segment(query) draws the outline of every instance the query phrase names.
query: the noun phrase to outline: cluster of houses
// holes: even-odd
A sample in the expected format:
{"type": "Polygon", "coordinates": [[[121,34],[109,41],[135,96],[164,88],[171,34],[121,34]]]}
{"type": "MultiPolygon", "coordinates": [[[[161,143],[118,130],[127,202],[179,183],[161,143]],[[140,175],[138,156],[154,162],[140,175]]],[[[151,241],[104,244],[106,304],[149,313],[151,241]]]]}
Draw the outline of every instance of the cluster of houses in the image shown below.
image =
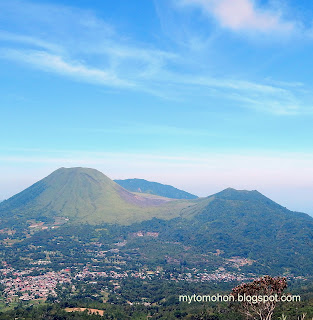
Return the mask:
{"type": "Polygon", "coordinates": [[[5,286],[4,293],[8,300],[15,298],[22,300],[45,299],[50,295],[57,296],[55,289],[58,284],[69,283],[74,279],[83,281],[86,279],[96,279],[100,277],[107,278],[113,281],[125,278],[135,278],[145,280],[149,280],[159,278],[165,278],[174,281],[203,282],[208,281],[222,282],[235,281],[243,281],[248,279],[242,274],[231,273],[219,269],[212,273],[204,272],[200,272],[196,269],[189,269],[183,273],[166,273],[160,268],[153,270],[143,269],[139,271],[131,270],[124,270],[114,265],[114,270],[104,271],[95,271],[93,267],[86,267],[72,275],[69,269],[64,269],[60,271],[51,271],[38,275],[30,275],[36,268],[21,271],[17,271],[7,266],[0,270],[2,277],[1,284],[5,286]]]}
{"type": "Polygon", "coordinates": [[[4,276],[2,280],[0,280],[1,284],[5,286],[4,294],[8,299],[8,301],[18,298],[18,299],[23,300],[46,299],[49,295],[56,296],[55,287],[56,289],[57,284],[67,283],[71,282],[71,278],[70,273],[68,269],[62,270],[58,272],[53,271],[47,272],[41,275],[29,275],[34,270],[16,271],[10,267],[6,269],[0,269],[1,274],[4,276]]]}

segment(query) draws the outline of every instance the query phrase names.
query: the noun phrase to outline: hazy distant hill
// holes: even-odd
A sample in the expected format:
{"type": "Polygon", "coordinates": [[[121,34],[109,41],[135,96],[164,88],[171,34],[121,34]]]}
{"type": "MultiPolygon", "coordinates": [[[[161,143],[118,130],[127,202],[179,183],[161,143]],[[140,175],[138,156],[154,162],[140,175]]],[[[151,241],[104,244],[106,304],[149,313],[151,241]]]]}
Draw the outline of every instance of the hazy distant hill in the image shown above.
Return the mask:
{"type": "Polygon", "coordinates": [[[169,198],[178,199],[197,199],[198,197],[185,191],[181,190],[169,185],[165,185],[160,183],[155,182],[151,182],[143,179],[138,179],[134,178],[136,179],[114,180],[114,181],[126,189],[133,192],[145,193],[157,195],[169,198]]]}
{"type": "Polygon", "coordinates": [[[125,224],[157,217],[168,219],[178,215],[180,209],[188,205],[188,202],[175,202],[168,199],[139,196],[129,192],[100,172],[94,169],[84,168],[60,168],[46,177],[23,191],[0,204],[0,215],[2,221],[11,220],[11,218],[23,220],[28,219],[51,219],[57,216],[68,217],[70,221],[81,222],[87,222],[93,224],[104,222],[111,222],[125,224]]]}
{"type": "Polygon", "coordinates": [[[181,217],[167,222],[168,237],[176,240],[180,239],[187,244],[210,251],[219,249],[228,256],[241,256],[250,258],[259,261],[262,272],[269,272],[274,269],[298,273],[300,269],[304,272],[313,272],[313,240],[312,236],[313,228],[313,218],[305,213],[293,212],[283,207],[256,191],[237,190],[229,188],[212,196],[199,200],[193,205],[182,210],[181,217]]]}

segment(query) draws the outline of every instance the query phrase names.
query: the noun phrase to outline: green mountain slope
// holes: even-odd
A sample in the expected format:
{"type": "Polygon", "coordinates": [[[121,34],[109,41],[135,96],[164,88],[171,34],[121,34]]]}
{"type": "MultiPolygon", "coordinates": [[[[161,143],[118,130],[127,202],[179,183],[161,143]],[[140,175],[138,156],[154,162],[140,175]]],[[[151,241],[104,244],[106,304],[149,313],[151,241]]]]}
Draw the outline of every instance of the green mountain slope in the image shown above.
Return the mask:
{"type": "Polygon", "coordinates": [[[168,237],[205,250],[211,251],[220,250],[228,257],[235,256],[246,257],[258,261],[263,272],[274,270],[292,271],[297,274],[299,270],[313,270],[313,243],[312,239],[313,227],[313,218],[303,213],[293,212],[283,207],[256,191],[240,191],[232,189],[228,189],[204,199],[200,199],[194,204],[182,210],[181,217],[167,222],[169,232],[168,237]]]}
{"type": "Polygon", "coordinates": [[[169,198],[178,199],[197,199],[198,197],[185,191],[181,190],[169,185],[165,185],[160,183],[155,182],[151,182],[143,179],[127,179],[123,180],[113,180],[124,188],[132,192],[145,193],[157,195],[169,198]]]}
{"type": "Polygon", "coordinates": [[[72,222],[87,222],[93,224],[104,222],[127,224],[156,217],[167,219],[177,216],[182,208],[189,204],[186,202],[177,202],[162,198],[155,199],[150,197],[139,196],[131,193],[126,190],[97,170],[86,168],[60,168],[51,174],[20,193],[5,201],[0,204],[0,217],[2,222],[11,221],[13,216],[15,221],[18,219],[22,221],[33,219],[41,220],[50,219],[57,217],[66,217],[72,222]]]}
{"type": "Polygon", "coordinates": [[[121,232],[116,236],[121,237],[127,232],[146,231],[154,231],[159,233],[158,241],[162,244],[177,243],[190,248],[195,252],[209,253],[216,252],[226,259],[238,256],[256,261],[251,265],[242,266],[242,270],[246,272],[280,274],[287,273],[302,274],[313,273],[313,218],[306,214],[293,212],[283,207],[256,191],[237,190],[229,188],[209,197],[190,200],[175,200],[153,195],[136,194],[126,190],[97,170],[85,168],[61,168],[18,194],[0,204],[0,227],[12,226],[16,228],[29,226],[31,218],[37,221],[52,221],[57,217],[69,218],[69,223],[88,223],[96,226],[105,223],[118,223],[129,227],[105,226],[108,234],[115,228],[121,232]]]}

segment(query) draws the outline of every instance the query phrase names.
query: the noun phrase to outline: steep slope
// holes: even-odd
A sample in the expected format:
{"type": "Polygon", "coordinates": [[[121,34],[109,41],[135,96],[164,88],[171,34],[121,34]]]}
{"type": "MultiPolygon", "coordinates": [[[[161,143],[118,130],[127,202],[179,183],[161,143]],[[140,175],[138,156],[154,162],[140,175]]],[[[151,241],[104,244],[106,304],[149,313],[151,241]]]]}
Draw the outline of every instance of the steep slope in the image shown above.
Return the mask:
{"type": "Polygon", "coordinates": [[[181,217],[169,222],[170,237],[180,240],[189,245],[193,245],[204,250],[213,251],[219,249],[227,256],[238,256],[247,257],[260,262],[259,266],[265,273],[268,266],[275,270],[293,271],[295,274],[299,268],[313,271],[312,259],[313,255],[313,218],[306,214],[291,211],[269,199],[257,191],[240,191],[233,189],[227,189],[212,196],[199,200],[191,206],[182,210],[181,217]]]}
{"type": "MultiPolygon", "coordinates": [[[[237,190],[229,188],[206,198],[190,200],[173,200],[151,195],[147,197],[129,192],[114,182],[97,170],[84,168],[61,168],[25,190],[0,204],[0,228],[7,226],[29,226],[29,220],[44,221],[53,221],[55,217],[68,217],[70,223],[89,223],[95,225],[103,223],[115,223],[129,225],[128,232],[145,231],[155,231],[159,233],[158,241],[179,243],[205,255],[209,252],[216,252],[226,259],[235,256],[252,259],[255,263],[241,267],[244,272],[280,274],[286,273],[307,274],[313,271],[313,218],[306,214],[291,211],[283,207],[256,191],[237,190]]],[[[125,229],[119,227],[121,237],[125,229]]],[[[107,224],[106,229],[109,234],[111,229],[107,224]]]]}
{"type": "Polygon", "coordinates": [[[52,219],[58,216],[67,217],[71,221],[92,223],[111,222],[125,224],[148,219],[154,216],[167,219],[177,215],[181,208],[187,204],[169,201],[169,199],[160,198],[156,199],[138,196],[129,192],[120,186],[100,172],[94,169],[84,168],[60,168],[48,176],[16,195],[0,204],[0,216],[4,221],[9,220],[13,217],[20,220],[31,219],[43,220],[48,219],[52,219]]]}
{"type": "Polygon", "coordinates": [[[185,191],[181,190],[169,185],[165,185],[160,183],[155,182],[151,182],[143,179],[138,179],[133,179],[117,180],[113,180],[124,188],[132,192],[145,193],[157,195],[169,198],[178,199],[197,199],[198,197],[185,191]]]}

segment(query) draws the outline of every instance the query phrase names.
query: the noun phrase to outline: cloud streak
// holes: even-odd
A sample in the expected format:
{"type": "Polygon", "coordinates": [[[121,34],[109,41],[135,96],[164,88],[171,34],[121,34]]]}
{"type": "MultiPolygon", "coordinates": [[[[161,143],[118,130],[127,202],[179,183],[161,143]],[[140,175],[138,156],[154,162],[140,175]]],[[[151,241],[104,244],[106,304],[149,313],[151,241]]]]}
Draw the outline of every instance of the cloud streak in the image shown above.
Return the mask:
{"type": "MultiPolygon", "coordinates": [[[[139,44],[117,33],[114,28],[98,18],[92,13],[55,5],[38,5],[33,3],[12,1],[12,4],[0,4],[3,14],[16,10],[16,17],[12,15],[11,20],[18,19],[22,21],[20,32],[0,31],[0,58],[20,63],[42,71],[56,74],[77,81],[121,89],[148,93],[166,99],[180,101],[192,101],[195,96],[203,96],[203,101],[209,96],[220,99],[232,104],[236,107],[242,107],[257,111],[281,115],[289,115],[312,112],[312,108],[306,104],[298,90],[300,88],[286,84],[260,82],[232,77],[227,75],[215,77],[208,72],[190,71],[190,66],[201,67],[193,56],[188,56],[178,51],[163,50],[150,45],[139,44]],[[23,14],[34,12],[32,22],[35,30],[42,28],[47,33],[44,39],[40,32],[28,31],[30,25],[23,25],[23,14]],[[52,12],[56,20],[52,20],[52,12]]],[[[227,22],[229,28],[258,28],[262,31],[285,26],[277,17],[269,12],[262,12],[254,6],[250,0],[183,0],[184,5],[197,5],[227,22]],[[218,16],[219,12],[225,12],[225,16],[218,16]],[[238,8],[234,9],[232,3],[237,3],[238,8]],[[268,22],[268,29],[264,28],[268,18],[268,22]],[[254,23],[258,25],[248,25],[254,23]]]]}
{"type": "Polygon", "coordinates": [[[23,51],[11,49],[5,49],[0,51],[0,56],[7,59],[25,63],[26,64],[37,68],[43,71],[55,73],[91,83],[120,87],[132,87],[135,85],[125,80],[119,79],[113,72],[88,67],[81,63],[76,61],[66,61],[60,56],[55,55],[42,51],[37,51],[33,50],[23,51]]]}
{"type": "Polygon", "coordinates": [[[236,32],[241,31],[251,32],[255,31],[264,33],[275,32],[291,32],[294,30],[295,26],[293,22],[286,22],[281,19],[281,13],[266,9],[257,8],[253,0],[184,0],[180,3],[184,5],[190,5],[199,7],[206,14],[215,18],[221,26],[236,32]]]}

